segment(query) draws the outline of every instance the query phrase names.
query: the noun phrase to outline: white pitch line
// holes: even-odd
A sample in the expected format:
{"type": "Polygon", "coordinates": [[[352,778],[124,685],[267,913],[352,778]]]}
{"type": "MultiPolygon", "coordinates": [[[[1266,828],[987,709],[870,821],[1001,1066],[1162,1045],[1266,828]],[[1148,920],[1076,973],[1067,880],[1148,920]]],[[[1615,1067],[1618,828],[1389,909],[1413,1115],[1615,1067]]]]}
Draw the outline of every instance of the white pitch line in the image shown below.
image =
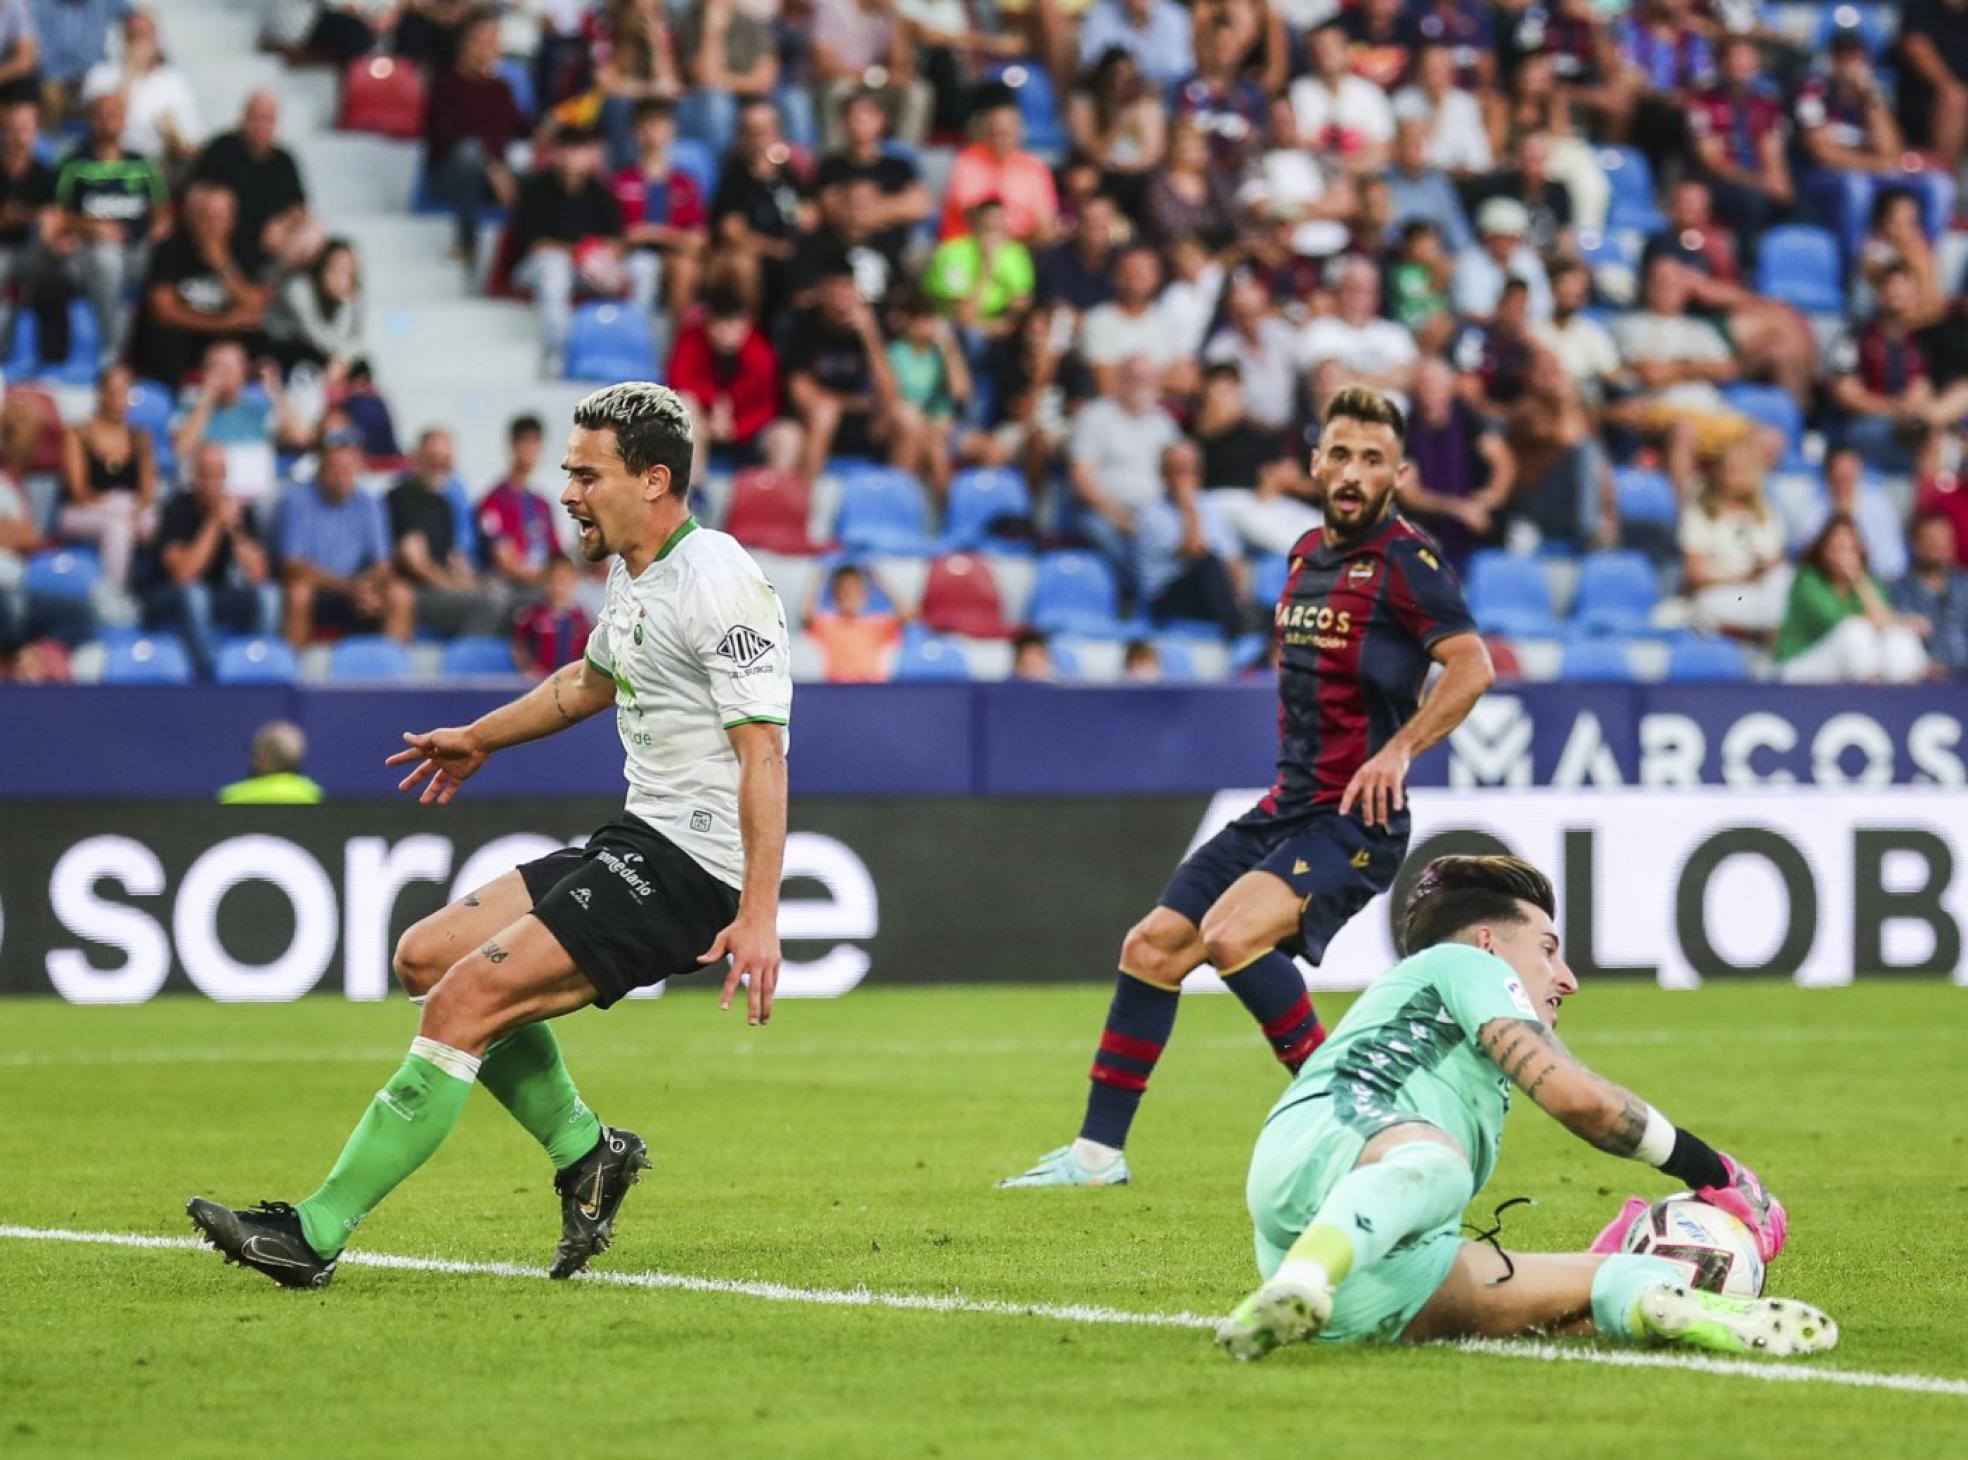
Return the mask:
{"type": "MultiPolygon", "coordinates": [[[[1218,1320],[1205,1315],[1124,1310],[1095,1305],[1023,1303],[921,1294],[887,1293],[865,1288],[817,1290],[773,1282],[708,1278],[651,1271],[619,1272],[602,1270],[581,1273],[574,1281],[613,1286],[724,1295],[815,1305],[1035,1318],[1102,1325],[1210,1330],[1218,1320]]],[[[1684,1371],[1781,1383],[1812,1383],[1968,1398],[1968,1380],[1824,1368],[1809,1364],[1763,1363],[1654,1352],[1566,1346],[1551,1343],[1484,1339],[1443,1346],[1471,1355],[1684,1371]]],[[[210,1251],[202,1241],[192,1238],[0,1224],[0,1239],[196,1252],[210,1251]]],[[[406,1271],[547,1280],[545,1269],[523,1265],[356,1252],[341,1259],[348,1265],[406,1271]]]]}

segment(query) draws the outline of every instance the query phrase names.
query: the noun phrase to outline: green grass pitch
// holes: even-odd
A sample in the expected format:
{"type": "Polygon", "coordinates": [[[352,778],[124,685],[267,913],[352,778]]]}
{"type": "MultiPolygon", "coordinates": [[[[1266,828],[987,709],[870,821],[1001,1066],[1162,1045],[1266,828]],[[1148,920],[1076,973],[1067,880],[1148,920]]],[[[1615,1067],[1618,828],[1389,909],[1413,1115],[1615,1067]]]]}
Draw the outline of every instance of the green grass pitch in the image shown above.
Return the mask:
{"type": "MultiPolygon", "coordinates": [[[[1431,1350],[1299,1350],[1238,1367],[1193,1329],[774,1301],[748,1296],[346,1265],[324,1294],[293,1295],[202,1252],[61,1243],[0,1236],[0,1455],[67,1455],[1257,1456],[1943,1455],[1968,1453],[1968,1395],[1431,1350]]],[[[840,1002],[785,1002],[769,1030],[750,1030],[696,990],[563,1023],[570,1066],[602,1117],[643,1132],[657,1158],[597,1268],[1164,1313],[1219,1314],[1253,1281],[1241,1189],[1249,1143],[1281,1080],[1244,1013],[1227,997],[1189,1000],[1130,1148],[1137,1185],[1109,1191],[996,1192],[991,1183],[1073,1133],[1105,990],[1084,986],[1021,990],[865,988],[840,1002]]],[[[1889,981],[1851,990],[1590,988],[1567,1009],[1563,1033],[1582,1057],[1761,1169],[1792,1211],[1792,1242],[1771,1287],[1826,1306],[1843,1324],[1843,1346],[1814,1369],[1968,1377],[1963,1271],[1968,1271],[1968,1022],[1962,989],[1889,981]]],[[[41,1000],[0,1002],[0,1224],[180,1237],[186,1196],[297,1197],[310,1189],[413,1031],[404,1003],[227,1006],[176,997],[133,1009],[76,1009],[41,1000]]],[[[477,1097],[452,1142],[365,1225],[358,1245],[376,1252],[543,1267],[558,1229],[546,1162],[489,1098],[477,1097]]],[[[1659,1177],[1587,1150],[1533,1110],[1512,1113],[1499,1172],[1475,1212],[1521,1192],[1540,1204],[1511,1213],[1507,1239],[1524,1248],[1580,1247],[1628,1190],[1664,1193],[1659,1177]]]]}

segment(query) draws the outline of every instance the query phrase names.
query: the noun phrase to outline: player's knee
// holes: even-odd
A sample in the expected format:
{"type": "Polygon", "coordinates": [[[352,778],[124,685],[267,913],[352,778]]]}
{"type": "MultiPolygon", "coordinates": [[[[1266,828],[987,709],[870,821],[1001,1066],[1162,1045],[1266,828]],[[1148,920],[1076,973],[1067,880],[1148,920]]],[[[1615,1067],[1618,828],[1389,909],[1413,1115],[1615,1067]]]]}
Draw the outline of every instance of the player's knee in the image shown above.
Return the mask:
{"type": "Polygon", "coordinates": [[[1215,923],[1206,921],[1202,931],[1204,953],[1211,966],[1220,972],[1240,969],[1268,948],[1252,938],[1248,930],[1234,921],[1215,923]]]}
{"type": "Polygon", "coordinates": [[[470,956],[453,965],[426,995],[418,1033],[446,1045],[470,1052],[480,1052],[498,1033],[499,1012],[495,996],[469,973],[470,956]]]}
{"type": "Polygon", "coordinates": [[[1184,950],[1169,948],[1151,932],[1145,924],[1139,924],[1129,931],[1122,945],[1120,966],[1135,977],[1170,987],[1179,986],[1183,978],[1195,965],[1194,957],[1184,957],[1184,950]]]}
{"type": "Polygon", "coordinates": [[[392,960],[392,969],[401,987],[413,998],[428,995],[448,970],[448,961],[441,940],[421,922],[405,931],[396,944],[392,960]]]}

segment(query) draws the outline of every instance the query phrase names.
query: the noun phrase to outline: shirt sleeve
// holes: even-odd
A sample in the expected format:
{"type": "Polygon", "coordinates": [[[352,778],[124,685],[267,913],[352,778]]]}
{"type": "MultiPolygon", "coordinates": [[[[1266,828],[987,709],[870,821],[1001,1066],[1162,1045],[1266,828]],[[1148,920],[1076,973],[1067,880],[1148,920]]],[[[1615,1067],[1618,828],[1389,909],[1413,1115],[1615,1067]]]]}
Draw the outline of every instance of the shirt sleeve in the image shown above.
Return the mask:
{"type": "Polygon", "coordinates": [[[790,639],[783,607],[773,586],[748,561],[742,564],[716,564],[715,575],[700,575],[686,615],[685,629],[690,647],[708,677],[721,722],[727,730],[749,723],[789,724],[792,695],[790,639]]]}
{"type": "Polygon", "coordinates": [[[1537,1010],[1518,975],[1503,959],[1468,944],[1447,943],[1434,946],[1423,955],[1428,960],[1430,977],[1446,1009],[1466,1036],[1474,1041],[1483,1026],[1495,1019],[1538,1020],[1537,1010]]]}
{"type": "Polygon", "coordinates": [[[597,619],[587,638],[584,651],[586,659],[599,670],[614,678],[614,661],[606,614],[597,619]]]}
{"type": "Polygon", "coordinates": [[[1388,550],[1388,601],[1398,623],[1426,648],[1448,637],[1476,630],[1457,576],[1428,543],[1419,539],[1404,539],[1391,544],[1388,550]]]}

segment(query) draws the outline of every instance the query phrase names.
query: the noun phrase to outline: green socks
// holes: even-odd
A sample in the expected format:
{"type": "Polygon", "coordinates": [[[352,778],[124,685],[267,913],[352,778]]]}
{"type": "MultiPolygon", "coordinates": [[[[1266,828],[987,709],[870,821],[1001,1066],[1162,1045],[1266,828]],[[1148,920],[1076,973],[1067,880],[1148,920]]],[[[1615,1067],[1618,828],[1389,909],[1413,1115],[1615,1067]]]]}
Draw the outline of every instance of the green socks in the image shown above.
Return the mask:
{"type": "Polygon", "coordinates": [[[374,1098],[321,1187],[296,1207],[307,1241],[324,1260],[336,1256],[361,1220],[441,1146],[461,1116],[480,1067],[479,1059],[420,1035],[413,1040],[407,1059],[374,1098]]]}
{"type": "Polygon", "coordinates": [[[580,1097],[565,1066],[554,1034],[547,1023],[530,1024],[488,1048],[478,1080],[545,1149],[557,1170],[564,1170],[593,1149],[602,1136],[600,1122],[580,1097]]]}
{"type": "Polygon", "coordinates": [[[1397,1146],[1375,1163],[1357,1167],[1332,1187],[1305,1233],[1294,1243],[1277,1275],[1336,1287],[1349,1273],[1371,1266],[1407,1238],[1457,1220],[1473,1194],[1473,1176],[1459,1153],[1433,1141],[1417,1141],[1397,1146]]]}
{"type": "Polygon", "coordinates": [[[1594,1327],[1601,1336],[1631,1341],[1645,1339],[1637,1315],[1638,1301],[1647,1290],[1661,1284],[1685,1284],[1688,1278],[1681,1268],[1658,1257],[1623,1254],[1608,1255],[1595,1273],[1591,1287],[1591,1301],[1594,1327]]]}

